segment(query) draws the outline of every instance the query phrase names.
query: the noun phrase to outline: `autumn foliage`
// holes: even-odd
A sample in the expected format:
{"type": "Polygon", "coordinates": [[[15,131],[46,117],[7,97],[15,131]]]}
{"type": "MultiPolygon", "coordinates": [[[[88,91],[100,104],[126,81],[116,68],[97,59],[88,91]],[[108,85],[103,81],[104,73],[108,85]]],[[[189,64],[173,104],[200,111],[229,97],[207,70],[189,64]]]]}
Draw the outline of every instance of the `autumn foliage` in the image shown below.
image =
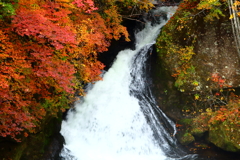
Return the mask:
{"type": "Polygon", "coordinates": [[[92,0],[44,0],[20,0],[17,2],[10,0],[4,3],[0,1],[0,8],[5,9],[0,19],[1,28],[0,29],[0,103],[1,107],[0,114],[0,136],[4,137],[9,136],[18,141],[20,140],[18,135],[24,133],[25,137],[30,133],[34,133],[46,114],[51,114],[55,115],[59,110],[64,110],[68,106],[72,99],[74,93],[81,93],[83,84],[101,79],[99,75],[104,67],[102,63],[97,60],[98,54],[107,50],[110,44],[111,39],[118,39],[122,36],[125,36],[127,41],[129,40],[127,31],[125,27],[120,24],[122,20],[117,8],[111,0],[106,3],[107,7],[98,14],[98,9],[92,0]],[[5,5],[11,10],[11,14],[7,12],[5,5]]]}

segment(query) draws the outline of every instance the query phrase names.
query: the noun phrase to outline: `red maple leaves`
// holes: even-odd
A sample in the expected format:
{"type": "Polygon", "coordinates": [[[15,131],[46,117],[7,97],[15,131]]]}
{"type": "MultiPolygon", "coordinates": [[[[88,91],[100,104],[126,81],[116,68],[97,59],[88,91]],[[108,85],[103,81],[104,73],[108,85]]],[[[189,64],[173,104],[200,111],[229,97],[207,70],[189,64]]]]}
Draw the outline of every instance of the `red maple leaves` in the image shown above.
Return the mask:
{"type": "Polygon", "coordinates": [[[52,8],[48,7],[48,9],[46,4],[46,10],[42,9],[43,10],[26,10],[25,8],[21,8],[17,11],[17,15],[14,18],[12,22],[13,23],[12,27],[15,32],[22,36],[31,36],[36,39],[39,43],[44,43],[48,42],[58,50],[59,49],[63,49],[65,44],[71,44],[76,45],[76,34],[72,31],[71,30],[70,26],[63,26],[65,18],[64,17],[68,16],[68,12],[63,12],[66,10],[61,10],[54,14],[50,17],[47,15],[51,14],[51,12],[52,8]],[[63,20],[63,22],[60,21],[63,20]],[[54,18],[51,17],[56,17],[54,18]]]}
{"type": "Polygon", "coordinates": [[[97,57],[100,52],[106,51],[112,38],[118,39],[123,35],[127,37],[128,35],[125,27],[121,26],[121,18],[115,10],[112,15],[109,11],[105,11],[109,18],[105,19],[97,13],[92,11],[97,10],[92,0],[76,0],[72,1],[68,0],[43,1],[37,0],[19,0],[16,15],[12,17],[11,23],[0,20],[1,27],[0,30],[0,104],[1,108],[0,113],[0,136],[4,137],[9,136],[18,141],[17,135],[24,132],[24,136],[28,136],[28,132],[35,132],[35,128],[40,124],[46,113],[55,114],[66,107],[71,102],[71,98],[76,90],[81,90],[81,84],[101,79],[99,75],[104,67],[102,63],[97,60],[97,57]]]}
{"type": "Polygon", "coordinates": [[[77,7],[81,9],[85,12],[87,13],[91,13],[93,11],[98,9],[98,8],[94,6],[94,2],[91,0],[75,0],[71,3],[73,4],[77,6],[77,7]]]}

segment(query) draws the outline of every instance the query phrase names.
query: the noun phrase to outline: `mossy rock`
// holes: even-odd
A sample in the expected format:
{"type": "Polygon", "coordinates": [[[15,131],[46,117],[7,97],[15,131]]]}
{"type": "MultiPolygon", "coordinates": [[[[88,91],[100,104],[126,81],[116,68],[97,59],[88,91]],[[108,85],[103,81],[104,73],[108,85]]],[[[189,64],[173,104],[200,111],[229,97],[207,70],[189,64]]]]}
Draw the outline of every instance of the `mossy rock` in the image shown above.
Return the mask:
{"type": "Polygon", "coordinates": [[[178,121],[179,124],[187,126],[192,124],[193,120],[189,118],[184,118],[186,119],[180,119],[182,120],[178,121]]]}
{"type": "Polygon", "coordinates": [[[236,125],[226,125],[223,123],[219,124],[215,124],[214,126],[210,127],[209,132],[209,141],[218,147],[223,149],[224,150],[232,152],[240,152],[240,135],[239,137],[240,130],[238,126],[236,125]]]}
{"type": "Polygon", "coordinates": [[[202,137],[207,130],[205,128],[201,127],[195,127],[197,128],[192,128],[192,129],[190,133],[195,136],[198,137],[202,137]]]}
{"type": "Polygon", "coordinates": [[[195,139],[193,135],[187,132],[179,136],[179,140],[182,145],[187,145],[193,142],[194,140],[195,142],[195,139]]]}
{"type": "Polygon", "coordinates": [[[191,129],[190,133],[194,136],[199,137],[199,138],[203,136],[205,132],[206,132],[210,129],[209,128],[207,124],[206,126],[207,122],[206,120],[208,119],[203,120],[199,121],[197,119],[199,118],[195,118],[193,121],[193,123],[191,125],[191,129]]]}

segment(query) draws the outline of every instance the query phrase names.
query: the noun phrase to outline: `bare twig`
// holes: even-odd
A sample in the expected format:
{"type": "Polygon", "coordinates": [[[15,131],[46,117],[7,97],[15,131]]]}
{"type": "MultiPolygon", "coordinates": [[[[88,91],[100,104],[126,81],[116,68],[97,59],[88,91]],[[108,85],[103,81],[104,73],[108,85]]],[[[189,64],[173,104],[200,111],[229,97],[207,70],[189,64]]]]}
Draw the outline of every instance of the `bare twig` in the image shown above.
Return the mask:
{"type": "Polygon", "coordinates": [[[132,18],[127,17],[123,17],[123,18],[136,21],[140,22],[144,24],[145,24],[145,22],[132,18]]]}

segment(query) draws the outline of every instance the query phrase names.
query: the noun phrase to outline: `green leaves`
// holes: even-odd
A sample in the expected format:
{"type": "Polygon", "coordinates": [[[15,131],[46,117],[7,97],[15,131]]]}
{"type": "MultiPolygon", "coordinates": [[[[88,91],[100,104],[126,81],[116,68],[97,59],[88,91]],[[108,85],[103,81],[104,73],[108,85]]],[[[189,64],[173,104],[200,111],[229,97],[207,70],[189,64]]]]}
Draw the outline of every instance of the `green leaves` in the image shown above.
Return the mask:
{"type": "Polygon", "coordinates": [[[3,19],[5,17],[15,15],[15,10],[12,4],[10,3],[5,3],[0,0],[0,19],[3,19]]]}
{"type": "Polygon", "coordinates": [[[220,10],[220,6],[224,4],[224,2],[220,2],[220,0],[201,0],[199,4],[197,5],[197,9],[200,10],[204,10],[208,11],[208,14],[204,17],[205,21],[213,21],[215,17],[216,18],[219,19],[220,17],[218,16],[224,16],[224,13],[223,15],[221,8],[220,10]]]}

